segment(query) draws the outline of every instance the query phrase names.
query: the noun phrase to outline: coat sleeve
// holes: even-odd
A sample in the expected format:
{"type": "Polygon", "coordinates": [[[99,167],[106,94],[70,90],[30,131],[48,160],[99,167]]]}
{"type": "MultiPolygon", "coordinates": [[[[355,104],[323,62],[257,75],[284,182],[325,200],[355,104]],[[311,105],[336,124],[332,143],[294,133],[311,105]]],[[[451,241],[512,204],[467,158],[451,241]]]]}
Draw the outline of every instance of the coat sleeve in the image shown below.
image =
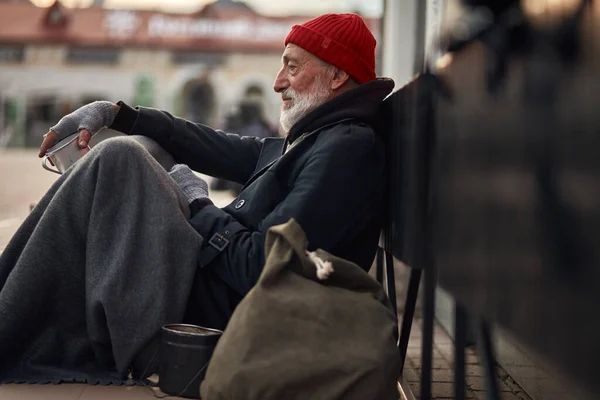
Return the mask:
{"type": "Polygon", "coordinates": [[[186,164],[195,171],[209,175],[241,183],[245,183],[250,177],[256,166],[263,144],[263,140],[251,137],[241,137],[235,134],[228,134],[201,124],[197,124],[174,116],[167,112],[151,108],[142,107],[132,108],[119,101],[121,108],[116,118],[116,122],[110,128],[132,135],[142,135],[153,139],[172,155],[176,162],[186,164]]]}
{"type": "Polygon", "coordinates": [[[248,229],[222,210],[212,205],[205,207],[190,220],[195,228],[205,239],[205,247],[202,251],[204,256],[208,253],[216,251],[213,247],[225,246],[214,258],[215,262],[201,263],[201,267],[216,268],[220,277],[242,296],[248,292],[257,280],[262,270],[265,259],[264,248],[266,232],[272,226],[284,223],[293,217],[305,231],[311,249],[321,248],[331,252],[345,236],[352,235],[351,229],[363,229],[369,218],[375,213],[383,192],[384,154],[381,142],[375,138],[370,129],[362,129],[361,133],[352,136],[349,129],[343,135],[325,133],[320,135],[306,164],[298,176],[290,193],[275,209],[262,220],[256,230],[248,229]],[[209,240],[214,240],[215,246],[210,245],[209,240]]]}

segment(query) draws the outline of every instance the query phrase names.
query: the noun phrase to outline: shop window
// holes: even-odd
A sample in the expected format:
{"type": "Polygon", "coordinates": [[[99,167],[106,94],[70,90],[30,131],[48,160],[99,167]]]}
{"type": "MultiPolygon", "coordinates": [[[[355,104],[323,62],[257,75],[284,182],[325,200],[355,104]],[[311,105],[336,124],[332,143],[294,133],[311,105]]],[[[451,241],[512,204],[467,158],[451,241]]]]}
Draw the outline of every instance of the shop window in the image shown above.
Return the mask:
{"type": "Polygon", "coordinates": [[[79,64],[85,63],[104,64],[115,64],[119,61],[120,53],[121,53],[119,49],[102,48],[91,48],[75,47],[68,50],[67,58],[68,62],[79,64]]]}
{"type": "Polygon", "coordinates": [[[223,64],[225,56],[222,54],[209,53],[199,52],[187,52],[181,51],[172,53],[172,62],[175,64],[193,64],[214,65],[223,64]]]}
{"type": "Polygon", "coordinates": [[[12,45],[0,45],[0,63],[5,62],[22,62],[24,59],[24,46],[12,45]]]}

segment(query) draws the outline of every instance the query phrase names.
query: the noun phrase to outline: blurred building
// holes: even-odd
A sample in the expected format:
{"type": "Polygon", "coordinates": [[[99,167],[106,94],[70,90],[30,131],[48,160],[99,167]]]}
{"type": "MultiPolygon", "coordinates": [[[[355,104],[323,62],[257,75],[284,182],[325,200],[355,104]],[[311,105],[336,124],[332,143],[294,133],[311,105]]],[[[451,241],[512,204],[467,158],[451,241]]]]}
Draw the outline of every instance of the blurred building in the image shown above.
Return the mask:
{"type": "MultiPolygon", "coordinates": [[[[243,3],[226,0],[219,0],[192,14],[173,14],[151,11],[113,10],[101,8],[103,1],[95,1],[93,7],[73,9],[65,7],[58,1],[48,8],[38,8],[26,1],[0,1],[0,128],[0,145],[38,146],[41,135],[62,116],[85,103],[96,100],[123,100],[131,104],[157,107],[194,121],[221,127],[225,118],[240,101],[250,96],[262,102],[266,120],[276,125],[279,112],[280,98],[272,89],[274,78],[279,69],[283,40],[293,24],[302,22],[311,16],[295,16],[271,17],[260,15],[243,3]]],[[[379,40],[379,19],[365,19],[379,40]]]]}

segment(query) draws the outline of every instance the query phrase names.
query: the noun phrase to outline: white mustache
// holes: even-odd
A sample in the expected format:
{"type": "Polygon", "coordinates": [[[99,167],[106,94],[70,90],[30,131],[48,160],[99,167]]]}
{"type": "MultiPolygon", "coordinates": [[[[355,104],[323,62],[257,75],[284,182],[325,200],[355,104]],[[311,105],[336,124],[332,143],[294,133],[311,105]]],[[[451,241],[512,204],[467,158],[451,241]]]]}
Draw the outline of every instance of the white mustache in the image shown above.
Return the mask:
{"type": "Polygon", "coordinates": [[[298,96],[296,92],[293,89],[289,88],[287,89],[285,89],[282,93],[282,99],[285,100],[296,100],[298,96]]]}

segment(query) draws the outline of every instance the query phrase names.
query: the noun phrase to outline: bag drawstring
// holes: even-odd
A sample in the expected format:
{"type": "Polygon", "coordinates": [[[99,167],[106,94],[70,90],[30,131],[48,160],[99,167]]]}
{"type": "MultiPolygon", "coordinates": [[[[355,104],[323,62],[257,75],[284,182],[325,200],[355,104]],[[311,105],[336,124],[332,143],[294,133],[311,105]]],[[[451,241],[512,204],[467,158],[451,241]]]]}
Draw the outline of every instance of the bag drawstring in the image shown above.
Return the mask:
{"type": "Polygon", "coordinates": [[[315,265],[317,269],[317,275],[318,279],[323,280],[327,279],[331,273],[335,272],[334,271],[331,261],[325,261],[317,256],[316,252],[310,252],[306,249],[306,253],[309,258],[315,265]]]}

